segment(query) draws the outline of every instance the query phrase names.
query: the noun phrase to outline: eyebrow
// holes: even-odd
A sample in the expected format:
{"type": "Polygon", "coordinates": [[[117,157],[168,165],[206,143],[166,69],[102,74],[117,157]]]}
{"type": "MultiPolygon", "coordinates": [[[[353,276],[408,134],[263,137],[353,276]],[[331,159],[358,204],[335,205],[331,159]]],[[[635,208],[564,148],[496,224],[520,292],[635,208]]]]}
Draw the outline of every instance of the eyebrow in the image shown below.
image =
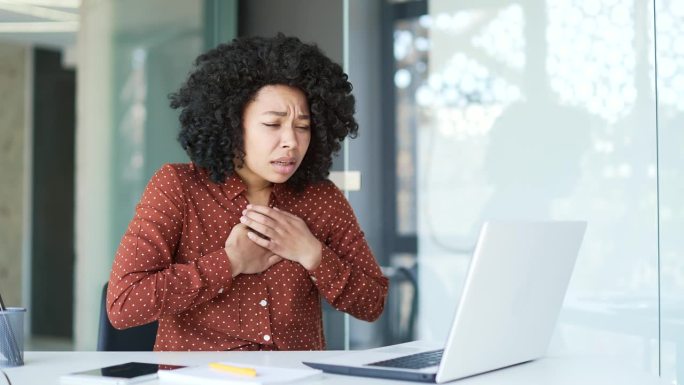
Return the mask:
{"type": "MultiPolygon", "coordinates": [[[[267,111],[262,114],[263,115],[273,115],[280,116],[282,117],[287,116],[287,112],[277,111],[267,111]]],[[[302,114],[301,113],[298,117],[298,119],[304,119],[308,120],[310,119],[310,115],[302,114]]]]}

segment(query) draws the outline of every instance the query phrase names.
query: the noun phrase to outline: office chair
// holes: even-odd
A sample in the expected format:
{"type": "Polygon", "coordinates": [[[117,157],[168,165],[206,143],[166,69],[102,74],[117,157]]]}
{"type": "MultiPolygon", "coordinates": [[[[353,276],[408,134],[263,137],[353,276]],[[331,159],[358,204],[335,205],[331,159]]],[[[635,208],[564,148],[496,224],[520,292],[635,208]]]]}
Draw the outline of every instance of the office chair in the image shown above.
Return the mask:
{"type": "Polygon", "coordinates": [[[410,267],[392,267],[386,266],[382,267],[383,273],[390,281],[390,290],[385,309],[385,319],[384,331],[385,345],[396,344],[415,340],[415,326],[418,308],[417,264],[410,267]]]}
{"type": "Polygon", "coordinates": [[[97,351],[152,351],[155,342],[158,326],[158,322],[154,322],[147,324],[121,330],[115,329],[108,319],[106,308],[106,296],[108,283],[105,283],[102,291],[99,324],[98,342],[97,351]]]}

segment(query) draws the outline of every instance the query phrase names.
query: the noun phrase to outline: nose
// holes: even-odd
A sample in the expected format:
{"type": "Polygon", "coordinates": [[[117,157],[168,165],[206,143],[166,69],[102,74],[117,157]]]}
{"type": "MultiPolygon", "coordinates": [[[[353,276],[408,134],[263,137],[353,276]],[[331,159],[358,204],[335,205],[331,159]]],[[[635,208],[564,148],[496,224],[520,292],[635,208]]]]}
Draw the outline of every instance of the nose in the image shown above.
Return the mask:
{"type": "Polygon", "coordinates": [[[295,149],[297,146],[297,140],[295,132],[295,127],[292,125],[286,125],[281,132],[281,148],[295,149]]]}

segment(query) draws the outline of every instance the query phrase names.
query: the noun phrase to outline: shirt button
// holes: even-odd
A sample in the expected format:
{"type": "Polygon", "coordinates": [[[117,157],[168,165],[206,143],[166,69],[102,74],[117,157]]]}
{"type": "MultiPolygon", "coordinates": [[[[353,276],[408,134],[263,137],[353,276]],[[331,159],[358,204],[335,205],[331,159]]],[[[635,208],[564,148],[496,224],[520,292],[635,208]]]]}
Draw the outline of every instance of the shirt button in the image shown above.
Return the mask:
{"type": "Polygon", "coordinates": [[[264,335],[263,338],[265,341],[269,341],[271,339],[270,335],[264,335]]]}
{"type": "Polygon", "coordinates": [[[266,307],[268,303],[266,300],[262,299],[259,303],[259,305],[263,306],[261,307],[266,307]]]}
{"type": "Polygon", "coordinates": [[[223,287],[222,289],[221,287],[218,291],[218,294],[222,294],[224,291],[223,287]]]}
{"type": "Polygon", "coordinates": [[[310,276],[310,279],[314,282],[318,281],[317,280],[316,277],[312,276],[310,276]]]}

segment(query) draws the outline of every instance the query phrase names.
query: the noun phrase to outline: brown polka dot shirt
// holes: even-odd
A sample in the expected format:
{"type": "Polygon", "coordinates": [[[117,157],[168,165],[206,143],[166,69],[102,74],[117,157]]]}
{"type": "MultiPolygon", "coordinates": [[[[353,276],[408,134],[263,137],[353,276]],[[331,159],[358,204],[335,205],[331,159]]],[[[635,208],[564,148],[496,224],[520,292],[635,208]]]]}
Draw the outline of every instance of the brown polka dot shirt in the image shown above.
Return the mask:
{"type": "Polygon", "coordinates": [[[171,164],[163,167],[154,175],[147,186],[118,248],[112,268],[107,296],[107,311],[112,324],[118,328],[126,328],[159,320],[159,327],[154,349],[158,351],[202,350],[317,350],[325,347],[320,296],[337,309],[367,321],[377,320],[383,310],[389,285],[372,254],[348,202],[341,191],[329,181],[313,184],[298,194],[285,185],[275,184],[269,204],[301,217],[323,245],[321,265],[310,272],[298,263],[284,260],[260,274],[232,276],[231,265],[224,249],[226,239],[247,205],[244,182],[235,174],[220,185],[211,182],[205,171],[192,164],[171,164]]]}

